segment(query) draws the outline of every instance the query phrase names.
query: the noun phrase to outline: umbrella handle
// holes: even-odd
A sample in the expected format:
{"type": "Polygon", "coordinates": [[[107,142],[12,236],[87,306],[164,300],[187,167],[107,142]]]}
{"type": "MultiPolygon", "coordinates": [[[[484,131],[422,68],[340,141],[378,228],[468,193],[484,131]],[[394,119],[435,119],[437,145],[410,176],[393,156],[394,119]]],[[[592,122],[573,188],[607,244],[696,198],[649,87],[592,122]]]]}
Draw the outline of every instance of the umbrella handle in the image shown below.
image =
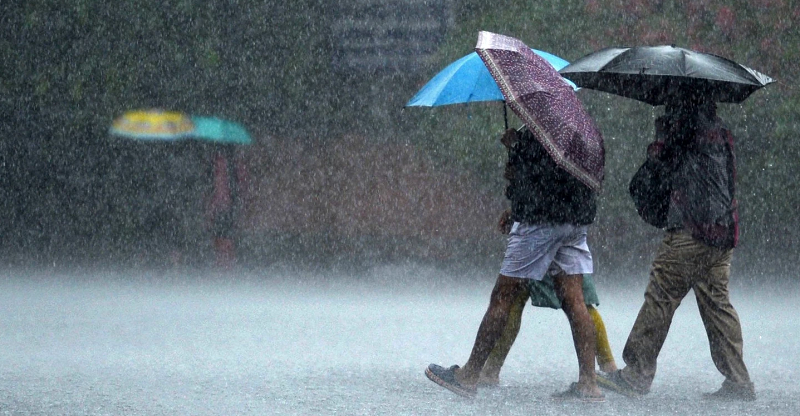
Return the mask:
{"type": "Polygon", "coordinates": [[[503,112],[504,116],[505,130],[508,130],[507,112],[507,108],[505,100],[503,102],[503,112]]]}

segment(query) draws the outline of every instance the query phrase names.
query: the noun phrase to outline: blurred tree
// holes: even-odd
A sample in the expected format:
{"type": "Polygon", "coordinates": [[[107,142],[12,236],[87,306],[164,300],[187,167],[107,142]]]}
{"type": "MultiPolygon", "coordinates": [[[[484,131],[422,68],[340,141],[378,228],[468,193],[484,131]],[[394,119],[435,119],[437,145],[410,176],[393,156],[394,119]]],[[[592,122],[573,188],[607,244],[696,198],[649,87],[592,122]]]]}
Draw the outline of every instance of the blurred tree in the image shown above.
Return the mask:
{"type": "MultiPolygon", "coordinates": [[[[33,247],[27,251],[47,254],[52,247],[94,247],[69,242],[79,239],[99,246],[118,231],[123,214],[101,204],[114,191],[97,183],[115,162],[108,148],[107,127],[113,117],[132,107],[161,107],[234,119],[251,126],[255,136],[304,137],[311,141],[329,141],[346,134],[366,135],[376,142],[389,141],[415,144],[442,163],[471,173],[487,191],[500,196],[503,153],[496,140],[503,127],[501,103],[490,103],[432,109],[401,109],[407,100],[440,68],[473,50],[479,29],[516,36],[533,47],[573,60],[604,46],[670,43],[723,55],[769,74],[779,81],[740,105],[723,105],[721,112],[737,134],[744,241],[755,241],[760,233],[796,248],[800,233],[797,221],[789,215],[800,203],[792,185],[797,174],[800,93],[795,83],[800,55],[800,6],[787,0],[665,1],[623,0],[568,0],[552,2],[449,0],[453,23],[433,59],[408,69],[365,72],[332,70],[337,50],[331,28],[341,9],[340,2],[313,0],[252,2],[211,0],[112,2],[77,0],[71,2],[11,0],[0,4],[0,132],[3,136],[2,173],[4,247],[33,247]]],[[[593,91],[580,91],[581,98],[604,132],[607,144],[608,168],[599,227],[607,231],[638,227],[627,194],[627,181],[641,159],[643,146],[652,138],[652,122],[659,109],[593,91]]],[[[509,112],[511,125],[520,124],[509,112]]]]}

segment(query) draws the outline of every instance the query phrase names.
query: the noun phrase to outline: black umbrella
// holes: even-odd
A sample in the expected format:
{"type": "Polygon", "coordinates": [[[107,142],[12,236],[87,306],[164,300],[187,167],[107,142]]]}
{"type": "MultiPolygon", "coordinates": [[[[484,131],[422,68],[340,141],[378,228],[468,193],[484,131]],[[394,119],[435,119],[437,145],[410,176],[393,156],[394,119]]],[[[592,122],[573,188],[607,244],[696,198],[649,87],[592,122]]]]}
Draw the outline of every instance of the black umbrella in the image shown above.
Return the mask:
{"type": "Polygon", "coordinates": [[[667,45],[661,46],[645,46],[626,48],[607,48],[592,53],[581,58],[559,71],[565,77],[581,87],[607,92],[641,101],[653,105],[663,105],[666,99],[677,91],[687,89],[709,96],[716,102],[741,103],[753,92],[775,81],[768,76],[752,69],[722,57],[667,45]]]}

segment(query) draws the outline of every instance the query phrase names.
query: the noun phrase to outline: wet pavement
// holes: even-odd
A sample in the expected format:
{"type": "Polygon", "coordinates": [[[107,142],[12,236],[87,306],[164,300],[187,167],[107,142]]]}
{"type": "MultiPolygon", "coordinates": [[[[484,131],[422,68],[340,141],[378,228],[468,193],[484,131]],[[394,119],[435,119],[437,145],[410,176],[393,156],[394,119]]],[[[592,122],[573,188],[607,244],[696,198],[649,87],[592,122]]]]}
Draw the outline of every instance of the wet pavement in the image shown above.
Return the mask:
{"type": "MultiPolygon", "coordinates": [[[[592,404],[553,401],[549,395],[565,388],[577,378],[577,363],[563,312],[527,306],[523,317],[522,330],[501,374],[501,387],[481,391],[474,400],[462,399],[428,381],[422,373],[429,362],[443,365],[464,364],[494,283],[491,277],[464,280],[433,269],[386,266],[364,276],[267,270],[251,276],[200,277],[177,274],[63,273],[5,275],[0,283],[0,414],[19,415],[335,415],[638,415],[643,414],[800,415],[800,322],[795,311],[800,289],[797,283],[768,286],[732,285],[732,298],[743,323],[746,360],[760,397],[754,403],[721,403],[700,401],[700,394],[718,389],[722,379],[711,361],[704,330],[691,293],[679,309],[659,360],[659,371],[650,395],[634,401],[608,392],[606,403],[592,404]]],[[[641,302],[646,276],[624,288],[596,275],[602,313],[619,365],[622,348],[641,302]]]]}

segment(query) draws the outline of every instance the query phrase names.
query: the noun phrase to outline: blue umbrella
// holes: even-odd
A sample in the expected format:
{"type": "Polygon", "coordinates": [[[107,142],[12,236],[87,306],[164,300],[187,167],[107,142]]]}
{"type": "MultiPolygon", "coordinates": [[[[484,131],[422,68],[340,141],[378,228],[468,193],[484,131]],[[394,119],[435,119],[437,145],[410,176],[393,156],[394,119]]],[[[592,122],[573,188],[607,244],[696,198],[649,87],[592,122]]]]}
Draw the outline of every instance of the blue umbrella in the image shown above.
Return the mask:
{"type": "Polygon", "coordinates": [[[240,124],[235,122],[214,117],[203,117],[193,116],[192,120],[195,126],[192,136],[199,139],[203,139],[224,144],[250,144],[252,140],[245,127],[240,124]]]}
{"type": "MultiPolygon", "coordinates": [[[[505,101],[502,93],[483,62],[476,52],[472,52],[449,65],[437,74],[413,96],[406,106],[429,106],[429,107],[472,102],[495,101],[505,101]]],[[[537,54],[545,59],[557,70],[568,66],[569,62],[555,55],[539,50],[531,49],[537,54]]],[[[578,89],[575,84],[565,79],[573,88],[578,89]]]]}

